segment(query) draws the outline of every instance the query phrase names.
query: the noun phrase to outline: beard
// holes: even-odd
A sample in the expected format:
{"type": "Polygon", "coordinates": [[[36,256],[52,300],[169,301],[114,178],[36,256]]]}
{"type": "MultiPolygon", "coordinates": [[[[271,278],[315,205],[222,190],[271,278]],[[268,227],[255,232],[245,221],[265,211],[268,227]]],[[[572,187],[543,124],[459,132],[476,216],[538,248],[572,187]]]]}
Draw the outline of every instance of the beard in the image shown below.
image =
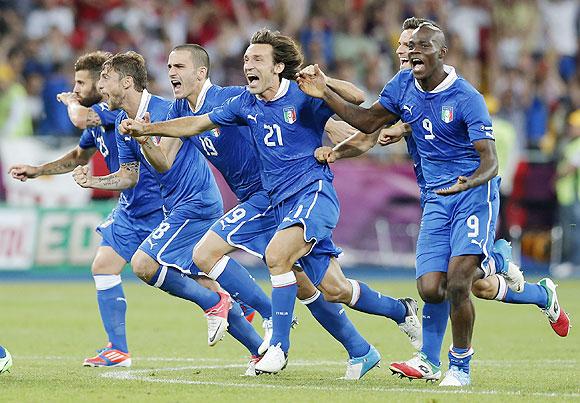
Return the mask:
{"type": "Polygon", "coordinates": [[[85,97],[80,99],[79,102],[82,106],[86,107],[90,107],[100,102],[101,102],[102,98],[101,94],[95,89],[97,88],[93,88],[93,90],[85,97]]]}

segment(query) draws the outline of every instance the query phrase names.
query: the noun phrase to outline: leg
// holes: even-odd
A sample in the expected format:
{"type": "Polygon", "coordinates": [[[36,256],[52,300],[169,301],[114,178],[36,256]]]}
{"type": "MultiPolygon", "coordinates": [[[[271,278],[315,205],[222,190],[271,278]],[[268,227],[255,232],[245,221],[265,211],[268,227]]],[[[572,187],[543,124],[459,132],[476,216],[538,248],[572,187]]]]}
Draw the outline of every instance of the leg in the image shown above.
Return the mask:
{"type": "Polygon", "coordinates": [[[100,246],[98,250],[92,265],[92,271],[97,291],[97,299],[102,322],[108,336],[109,346],[95,357],[85,359],[83,365],[88,366],[131,366],[131,359],[128,353],[126,334],[126,315],[127,305],[122,285],[120,274],[126,263],[125,259],[117,254],[111,246],[100,246]]]}
{"type": "Polygon", "coordinates": [[[253,308],[257,310],[264,319],[269,319],[271,316],[272,309],[270,300],[244,267],[226,255],[231,252],[237,249],[226,242],[217,234],[210,229],[198,243],[194,249],[193,254],[193,261],[197,267],[211,278],[217,281],[234,298],[239,299],[253,308]]]}

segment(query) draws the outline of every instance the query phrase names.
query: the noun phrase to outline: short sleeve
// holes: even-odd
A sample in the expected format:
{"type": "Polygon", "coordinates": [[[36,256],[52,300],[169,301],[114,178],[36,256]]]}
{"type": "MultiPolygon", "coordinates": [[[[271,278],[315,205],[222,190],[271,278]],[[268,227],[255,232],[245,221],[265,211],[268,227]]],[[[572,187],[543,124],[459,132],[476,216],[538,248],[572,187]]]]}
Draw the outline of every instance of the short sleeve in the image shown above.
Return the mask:
{"type": "MultiPolygon", "coordinates": [[[[131,148],[131,143],[136,141],[132,137],[125,135],[120,134],[118,130],[118,123],[115,128],[115,138],[117,143],[119,163],[121,164],[134,162],[139,160],[131,148]]],[[[121,119],[117,119],[119,124],[121,119]]]]}
{"type": "Polygon", "coordinates": [[[91,109],[96,112],[99,117],[101,121],[101,126],[114,126],[116,119],[120,112],[116,110],[114,111],[110,111],[106,102],[102,102],[91,106],[91,109]]]}
{"type": "Polygon", "coordinates": [[[469,137],[472,144],[476,141],[484,139],[491,140],[495,140],[493,133],[492,122],[483,97],[481,94],[477,93],[462,104],[464,120],[467,127],[469,137]]]}
{"type": "Polygon", "coordinates": [[[84,129],[81,135],[79,142],[79,147],[83,149],[96,148],[97,146],[95,142],[94,138],[90,129],[84,129]]]}
{"type": "Polygon", "coordinates": [[[215,124],[219,126],[234,126],[247,125],[247,116],[244,116],[243,111],[243,98],[244,94],[241,94],[235,97],[230,98],[222,105],[213,109],[208,115],[209,119],[215,124]]]}
{"type": "Polygon", "coordinates": [[[378,101],[385,109],[394,114],[401,117],[402,112],[400,108],[401,88],[401,74],[400,72],[388,82],[383,89],[380,94],[378,101]]]}

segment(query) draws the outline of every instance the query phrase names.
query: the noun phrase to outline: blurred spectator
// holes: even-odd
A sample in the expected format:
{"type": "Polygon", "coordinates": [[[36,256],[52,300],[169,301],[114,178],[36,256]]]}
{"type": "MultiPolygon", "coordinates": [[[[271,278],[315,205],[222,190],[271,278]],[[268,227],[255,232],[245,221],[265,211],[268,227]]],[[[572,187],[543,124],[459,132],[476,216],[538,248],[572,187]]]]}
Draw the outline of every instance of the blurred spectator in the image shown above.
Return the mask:
{"type": "Polygon", "coordinates": [[[45,114],[39,124],[39,135],[70,136],[78,134],[77,130],[71,122],[68,116],[67,109],[65,105],[57,101],[56,97],[59,93],[71,90],[72,86],[71,78],[72,76],[72,71],[65,71],[65,66],[61,64],[55,67],[55,71],[50,74],[45,83],[42,92],[42,97],[45,114]]]}
{"type": "Polygon", "coordinates": [[[4,138],[11,138],[16,137],[33,135],[32,122],[27,106],[27,96],[25,88],[16,80],[16,75],[10,66],[6,64],[0,64],[0,135],[4,138]]]}
{"type": "Polygon", "coordinates": [[[574,269],[580,270],[580,159],[580,109],[578,109],[569,116],[568,137],[562,151],[562,159],[558,165],[556,190],[560,211],[560,222],[563,232],[563,239],[562,260],[573,265],[574,269]]]}

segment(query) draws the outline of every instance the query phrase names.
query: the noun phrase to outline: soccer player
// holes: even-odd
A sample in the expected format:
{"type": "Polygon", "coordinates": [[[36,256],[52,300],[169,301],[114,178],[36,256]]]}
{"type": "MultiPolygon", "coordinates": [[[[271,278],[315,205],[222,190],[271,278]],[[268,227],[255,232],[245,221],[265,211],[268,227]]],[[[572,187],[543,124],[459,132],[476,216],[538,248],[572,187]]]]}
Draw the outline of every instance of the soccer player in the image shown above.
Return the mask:
{"type": "MultiPolygon", "coordinates": [[[[266,259],[272,280],[273,334],[268,350],[255,367],[258,372],[276,373],[286,367],[289,344],[289,333],[297,287],[292,267],[296,261],[328,301],[345,303],[357,310],[391,318],[399,324],[405,323],[414,330],[419,326],[415,315],[417,307],[414,300],[396,300],[373,290],[365,284],[345,277],[336,259],[341,251],[333,244],[331,235],[338,219],[339,210],[337,196],[332,184],[332,174],[328,166],[317,163],[313,155],[314,150],[321,145],[321,139],[325,124],[333,113],[324,103],[301,92],[293,80],[302,62],[302,56],[292,38],[265,29],[255,33],[244,56],[244,71],[249,85],[246,91],[207,114],[147,125],[130,119],[121,122],[122,131],[133,136],[156,135],[171,137],[191,136],[220,126],[242,125],[249,126],[261,163],[263,184],[269,193],[278,224],[276,233],[266,248],[266,259]]],[[[380,354],[370,345],[365,355],[359,357],[357,364],[365,372],[379,363],[380,354]]]]}
{"type": "MultiPolygon", "coordinates": [[[[545,312],[551,325],[558,335],[564,336],[568,333],[569,325],[566,315],[560,313],[555,287],[550,279],[542,279],[539,284],[526,283],[519,279],[519,268],[510,262],[511,248],[505,240],[497,240],[491,255],[495,262],[495,267],[498,273],[502,270],[509,270],[504,275],[492,274],[474,281],[472,291],[475,296],[482,299],[494,299],[508,303],[527,304],[535,304],[545,312]],[[514,292],[510,287],[521,288],[520,292],[514,292]],[[558,320],[561,314],[563,319],[558,320]]],[[[446,266],[440,268],[430,267],[429,269],[441,271],[428,272],[423,274],[417,273],[417,286],[420,294],[425,303],[423,310],[423,346],[421,351],[411,360],[391,364],[391,370],[411,379],[437,379],[441,376],[439,357],[449,311],[449,303],[445,299],[446,266]]],[[[389,144],[401,137],[393,137],[392,133],[380,134],[376,132],[371,135],[359,132],[334,148],[322,147],[316,150],[317,159],[321,162],[333,162],[338,159],[358,156],[370,149],[377,143],[389,144]]],[[[404,21],[397,51],[401,69],[411,69],[408,53],[408,44],[414,30],[423,23],[431,21],[412,17],[404,21]]],[[[426,186],[421,170],[421,161],[412,137],[406,137],[408,150],[412,158],[421,194],[421,206],[424,202],[423,197],[426,193],[426,186]]],[[[398,133],[409,132],[411,130],[405,130],[398,133]]],[[[486,269],[481,267],[477,271],[486,269]]],[[[406,123],[400,126],[409,126],[406,123]]]]}
{"type": "MultiPolygon", "coordinates": [[[[250,293],[255,284],[245,269],[226,255],[236,249],[244,250],[263,259],[268,243],[276,231],[277,223],[267,192],[263,188],[260,175],[258,154],[253,146],[248,128],[243,125],[217,129],[183,140],[191,142],[220,170],[232,190],[238,197],[240,204],[218,220],[196,246],[193,255],[195,264],[234,296],[250,293]]],[[[198,45],[187,44],[178,46],[170,53],[168,62],[169,76],[176,99],[167,118],[201,115],[222,104],[228,99],[245,91],[244,87],[220,87],[212,84],[208,77],[210,62],[206,51],[198,45]]],[[[296,275],[299,284],[298,297],[309,309],[315,318],[346,348],[350,358],[344,378],[357,379],[364,375],[357,360],[369,351],[370,346],[353,328],[352,324],[340,306],[326,301],[302,271],[297,271],[296,275]]],[[[358,90],[350,84],[344,85],[342,81],[329,78],[330,84],[346,99],[360,103],[363,95],[356,95],[358,90]]],[[[263,354],[269,346],[272,324],[271,318],[264,321],[266,332],[259,354],[263,354]]],[[[174,160],[169,154],[161,166],[162,171],[171,168],[174,160]]],[[[264,304],[261,314],[271,314],[271,305],[264,304]]],[[[177,141],[181,140],[165,138],[162,142],[177,141]]],[[[252,371],[250,366],[246,374],[251,375],[252,371]]],[[[260,357],[253,357],[254,365],[260,357]]],[[[329,126],[335,126],[333,121],[329,126]]]]}
{"type": "Polygon", "coordinates": [[[427,191],[417,249],[417,271],[422,272],[424,267],[441,267],[448,264],[446,292],[451,305],[450,314],[452,323],[453,343],[449,353],[450,365],[441,386],[464,386],[470,384],[469,363],[473,353],[471,342],[474,319],[474,309],[469,296],[472,283],[478,267],[489,263],[499,199],[498,194],[497,161],[490,119],[482,96],[464,80],[459,78],[452,67],[443,65],[443,60],[447,49],[443,32],[432,24],[424,24],[415,30],[409,44],[409,53],[412,69],[400,71],[385,87],[378,102],[368,109],[346,104],[326,86],[320,75],[299,80],[302,89],[311,95],[322,98],[347,122],[363,132],[371,133],[383,125],[400,119],[410,124],[420,157],[427,191]]]}
{"type": "MultiPolygon", "coordinates": [[[[150,163],[157,164],[153,159],[148,160],[142,157],[145,150],[150,150],[150,158],[159,148],[151,138],[140,139],[141,144],[131,137],[117,134],[117,142],[121,169],[107,176],[93,177],[88,172],[87,167],[76,167],[73,174],[79,186],[113,190],[119,190],[136,185],[140,171],[151,172],[155,182],[150,185],[150,192],[140,195],[145,200],[156,195],[160,187],[167,215],[142,243],[131,259],[132,270],[143,281],[176,297],[194,302],[204,310],[208,323],[208,345],[213,346],[221,339],[228,328],[228,312],[232,309],[229,326],[230,333],[250,350],[254,356],[262,340],[249,323],[245,319],[238,304],[232,302],[228,294],[203,287],[187,275],[191,273],[191,243],[199,239],[222,213],[222,201],[214,179],[205,161],[196,149],[185,144],[182,149],[169,151],[177,153],[174,168],[159,174],[150,163]]],[[[164,120],[172,102],[150,94],[146,89],[147,75],[144,58],[135,52],[126,52],[112,57],[104,63],[98,87],[107,100],[110,109],[122,109],[115,123],[127,117],[147,117],[154,121],[164,120]]]]}
{"type": "MultiPolygon", "coordinates": [[[[108,337],[109,344],[94,357],[85,359],[83,365],[95,367],[108,366],[131,366],[131,358],[127,345],[125,320],[126,316],[127,302],[123,290],[120,273],[142,242],[161,221],[163,217],[161,196],[156,183],[150,172],[144,170],[139,173],[138,182],[134,188],[123,190],[119,198],[119,203],[106,220],[96,228],[102,238],[91,268],[97,291],[97,299],[102,322],[108,337]]],[[[57,160],[39,166],[21,165],[12,166],[9,171],[13,178],[23,181],[45,175],[54,175],[70,172],[79,165],[86,165],[97,149],[102,155],[110,172],[119,170],[118,152],[115,131],[115,121],[120,111],[109,109],[96,87],[103,63],[112,55],[98,51],[81,56],[75,64],[75,84],[72,93],[60,93],[57,99],[66,104],[71,121],[78,127],[84,129],[78,146],[57,160]]]]}

